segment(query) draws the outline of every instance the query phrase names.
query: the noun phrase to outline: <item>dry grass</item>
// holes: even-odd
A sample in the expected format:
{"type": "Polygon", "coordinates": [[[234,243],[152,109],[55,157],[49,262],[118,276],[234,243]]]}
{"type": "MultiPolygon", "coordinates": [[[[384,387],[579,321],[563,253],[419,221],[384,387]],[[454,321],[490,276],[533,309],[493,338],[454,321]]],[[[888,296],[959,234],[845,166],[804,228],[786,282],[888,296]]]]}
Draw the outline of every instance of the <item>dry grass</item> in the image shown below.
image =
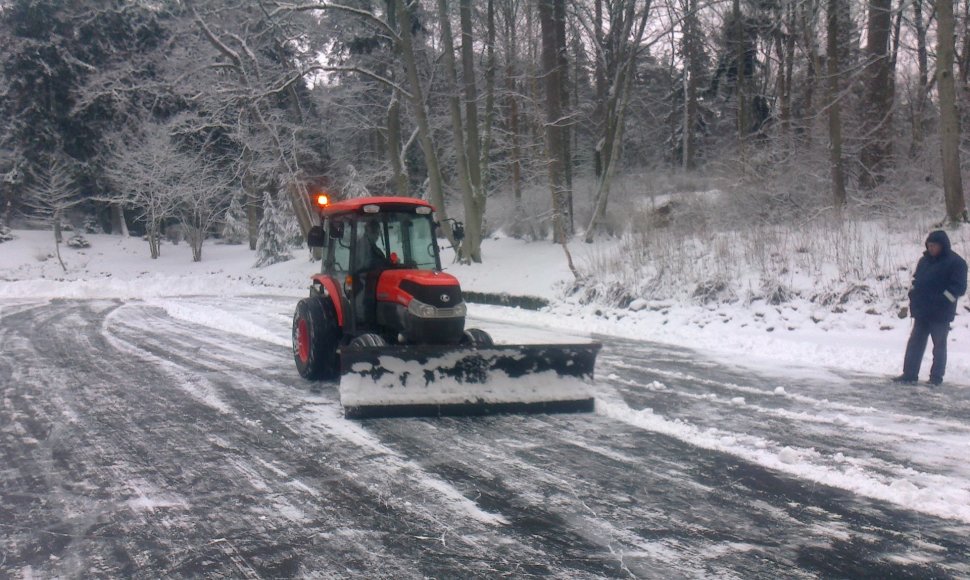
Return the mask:
{"type": "MultiPolygon", "coordinates": [[[[849,214],[839,221],[824,213],[796,223],[772,223],[758,219],[746,224],[731,224],[722,208],[726,194],[718,201],[684,194],[682,203],[674,206],[673,214],[658,217],[658,210],[642,204],[639,210],[630,213],[630,227],[617,243],[592,252],[579,265],[587,280],[582,285],[582,299],[623,307],[635,298],[687,301],[702,303],[764,300],[774,304],[801,297],[823,305],[837,305],[851,300],[874,301],[900,301],[905,295],[912,267],[919,255],[923,236],[931,227],[931,218],[904,221],[863,219],[849,214]]],[[[957,232],[957,245],[966,244],[966,232],[957,232]]]]}

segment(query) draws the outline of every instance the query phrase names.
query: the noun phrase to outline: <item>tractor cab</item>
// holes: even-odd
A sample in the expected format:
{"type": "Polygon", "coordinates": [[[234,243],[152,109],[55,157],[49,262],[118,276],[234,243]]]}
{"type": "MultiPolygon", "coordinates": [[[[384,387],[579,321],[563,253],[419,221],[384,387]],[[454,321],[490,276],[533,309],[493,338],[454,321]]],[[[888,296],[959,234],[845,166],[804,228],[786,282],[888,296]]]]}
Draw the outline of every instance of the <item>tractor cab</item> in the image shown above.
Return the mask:
{"type": "Polygon", "coordinates": [[[346,336],[355,337],[368,334],[377,335],[387,343],[425,344],[429,343],[456,344],[463,338],[465,310],[458,281],[442,271],[432,207],[424,201],[406,198],[369,198],[344,201],[332,204],[318,198],[322,224],[313,228],[308,236],[309,246],[321,248],[323,260],[322,272],[314,278],[314,285],[338,298],[342,330],[346,336]]]}

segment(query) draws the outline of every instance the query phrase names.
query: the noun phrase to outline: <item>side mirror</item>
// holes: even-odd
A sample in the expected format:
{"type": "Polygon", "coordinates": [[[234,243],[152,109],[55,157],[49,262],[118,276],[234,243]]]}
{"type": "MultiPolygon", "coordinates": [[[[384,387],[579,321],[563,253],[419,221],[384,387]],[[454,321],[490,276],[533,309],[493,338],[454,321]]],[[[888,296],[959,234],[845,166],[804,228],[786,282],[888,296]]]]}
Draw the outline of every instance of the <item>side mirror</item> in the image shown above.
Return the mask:
{"type": "Polygon", "coordinates": [[[457,242],[460,242],[464,239],[465,235],[463,223],[456,221],[453,225],[452,229],[454,238],[457,242]]]}
{"type": "Polygon", "coordinates": [[[326,244],[326,234],[322,226],[312,226],[307,235],[307,245],[311,248],[323,248],[326,244]]]}

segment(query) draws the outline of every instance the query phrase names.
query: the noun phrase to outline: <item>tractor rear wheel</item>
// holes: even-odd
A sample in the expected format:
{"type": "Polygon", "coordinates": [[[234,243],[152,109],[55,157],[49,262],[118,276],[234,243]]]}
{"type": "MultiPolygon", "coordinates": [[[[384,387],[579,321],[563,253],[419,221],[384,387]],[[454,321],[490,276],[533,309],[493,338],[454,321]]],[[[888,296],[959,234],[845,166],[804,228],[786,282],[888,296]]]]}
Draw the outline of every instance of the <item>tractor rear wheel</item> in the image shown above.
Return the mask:
{"type": "Polygon", "coordinates": [[[302,377],[311,380],[321,380],[338,378],[340,368],[337,350],[340,334],[333,307],[319,298],[312,297],[300,300],[294,314],[292,335],[294,358],[298,371],[302,377]]]}
{"type": "Polygon", "coordinates": [[[483,347],[489,347],[494,345],[492,337],[486,332],[480,329],[474,328],[464,330],[464,334],[460,342],[460,344],[464,346],[483,347]]]}

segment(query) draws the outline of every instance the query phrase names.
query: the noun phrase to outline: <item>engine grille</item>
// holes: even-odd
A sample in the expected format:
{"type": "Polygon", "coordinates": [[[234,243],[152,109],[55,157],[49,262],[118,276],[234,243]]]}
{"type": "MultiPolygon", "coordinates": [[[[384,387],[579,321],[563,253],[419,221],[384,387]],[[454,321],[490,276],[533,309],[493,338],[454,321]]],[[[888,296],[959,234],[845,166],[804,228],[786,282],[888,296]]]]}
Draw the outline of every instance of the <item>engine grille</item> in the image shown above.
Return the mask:
{"type": "Polygon", "coordinates": [[[461,291],[460,286],[456,285],[448,286],[422,286],[410,280],[405,280],[401,282],[401,290],[405,291],[416,299],[426,304],[441,308],[452,308],[462,302],[461,291]]]}

